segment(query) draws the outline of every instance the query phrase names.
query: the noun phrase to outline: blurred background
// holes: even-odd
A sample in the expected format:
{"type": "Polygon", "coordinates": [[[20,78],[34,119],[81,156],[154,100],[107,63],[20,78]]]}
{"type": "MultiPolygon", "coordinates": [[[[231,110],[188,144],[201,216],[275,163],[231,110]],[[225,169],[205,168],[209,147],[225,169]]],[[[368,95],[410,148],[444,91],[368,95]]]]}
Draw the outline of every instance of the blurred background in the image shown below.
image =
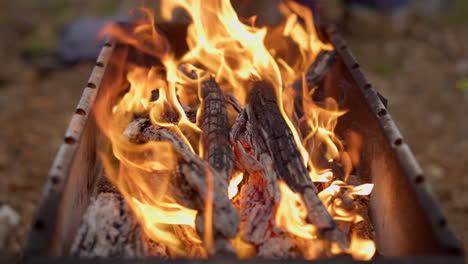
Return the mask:
{"type": "MultiPolygon", "coordinates": [[[[468,52],[468,0],[392,0],[321,0],[301,0],[303,4],[313,5],[321,17],[340,25],[340,29],[374,88],[389,100],[389,110],[426,173],[457,235],[468,245],[468,52]]],[[[62,140],[64,132],[92,69],[97,45],[94,35],[107,21],[126,18],[128,8],[137,1],[125,0],[18,0],[14,1],[0,1],[0,59],[3,63],[0,69],[0,205],[0,255],[18,256],[22,250],[28,230],[41,196],[42,187],[46,180],[47,172],[62,140]]],[[[239,0],[246,4],[241,11],[247,14],[255,13],[256,9],[265,11],[265,21],[275,21],[274,1],[239,0]]]]}

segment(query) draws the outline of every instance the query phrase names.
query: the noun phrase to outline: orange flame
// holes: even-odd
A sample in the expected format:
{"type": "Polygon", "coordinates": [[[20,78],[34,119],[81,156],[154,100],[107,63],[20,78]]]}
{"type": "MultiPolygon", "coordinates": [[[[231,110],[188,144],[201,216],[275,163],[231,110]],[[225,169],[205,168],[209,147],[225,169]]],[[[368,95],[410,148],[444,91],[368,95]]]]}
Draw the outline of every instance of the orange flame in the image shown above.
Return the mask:
{"type": "Polygon", "coordinates": [[[299,194],[295,193],[282,181],[278,181],[279,186],[281,193],[281,199],[276,212],[275,219],[276,223],[278,227],[291,233],[299,237],[306,239],[316,239],[316,228],[314,225],[306,223],[307,211],[303,201],[299,194]]]}

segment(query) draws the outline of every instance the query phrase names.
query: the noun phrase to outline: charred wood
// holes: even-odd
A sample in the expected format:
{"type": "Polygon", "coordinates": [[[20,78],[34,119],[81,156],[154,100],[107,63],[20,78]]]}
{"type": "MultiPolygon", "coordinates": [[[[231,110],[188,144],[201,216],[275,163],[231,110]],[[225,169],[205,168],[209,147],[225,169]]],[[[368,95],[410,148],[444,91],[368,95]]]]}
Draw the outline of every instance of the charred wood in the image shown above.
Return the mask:
{"type": "Polygon", "coordinates": [[[154,127],[147,118],[133,121],[123,134],[136,143],[143,143],[149,141],[166,141],[171,143],[177,156],[177,168],[172,182],[173,186],[171,195],[180,203],[185,206],[199,210],[196,221],[198,234],[203,238],[204,230],[204,212],[209,190],[208,187],[208,177],[212,177],[214,189],[213,188],[212,215],[213,231],[216,248],[225,248],[223,240],[236,237],[239,227],[239,218],[238,213],[228,198],[227,189],[227,182],[219,176],[215,170],[204,160],[192,152],[188,146],[177,136],[167,129],[154,127]]]}
{"type": "Polygon", "coordinates": [[[274,89],[270,84],[263,82],[256,82],[250,94],[250,99],[247,112],[252,111],[248,121],[261,137],[267,147],[272,159],[272,166],[278,178],[282,179],[293,191],[301,194],[308,213],[307,220],[311,223],[317,226],[324,236],[334,241],[338,241],[342,247],[347,247],[349,243],[346,238],[337,228],[335,223],[320,200],[317,194],[317,190],[310,178],[292,134],[278,107],[275,94],[274,89]]]}
{"type": "Polygon", "coordinates": [[[203,158],[208,161],[211,166],[217,173],[227,184],[231,176],[233,168],[233,163],[234,155],[230,144],[229,137],[230,128],[227,113],[223,92],[217,83],[212,77],[207,80],[203,81],[201,85],[202,109],[200,121],[200,125],[202,130],[201,140],[203,151],[203,158]]]}
{"type": "MultiPolygon", "coordinates": [[[[317,56],[315,61],[309,68],[305,74],[305,86],[302,79],[297,81],[292,85],[297,92],[295,103],[296,111],[299,117],[303,117],[303,112],[302,97],[304,93],[303,88],[307,88],[307,92],[316,87],[319,83],[324,77],[334,63],[336,56],[336,51],[332,50],[322,50],[317,56]]],[[[322,95],[317,94],[319,101],[323,100],[322,95]]]]}
{"type": "Polygon", "coordinates": [[[146,256],[147,249],[142,236],[142,230],[137,220],[121,196],[114,193],[101,193],[92,201],[83,217],[81,225],[71,249],[72,255],[80,257],[98,257],[102,258],[119,257],[137,258],[146,256]]]}

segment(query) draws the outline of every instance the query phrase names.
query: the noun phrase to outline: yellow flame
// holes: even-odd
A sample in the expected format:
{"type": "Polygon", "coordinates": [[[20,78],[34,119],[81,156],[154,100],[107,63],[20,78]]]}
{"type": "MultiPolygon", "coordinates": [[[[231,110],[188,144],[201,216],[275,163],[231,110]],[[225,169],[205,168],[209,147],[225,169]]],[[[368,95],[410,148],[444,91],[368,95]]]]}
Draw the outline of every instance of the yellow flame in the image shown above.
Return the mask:
{"type": "Polygon", "coordinates": [[[314,225],[306,223],[307,211],[303,201],[299,194],[295,193],[282,181],[278,181],[279,188],[281,193],[281,199],[276,212],[275,219],[276,223],[278,227],[291,233],[299,237],[306,239],[316,239],[316,228],[314,225]]]}
{"type": "Polygon", "coordinates": [[[360,238],[355,234],[352,234],[351,237],[350,247],[344,250],[340,248],[335,244],[332,248],[331,252],[335,255],[345,253],[350,254],[353,258],[357,260],[368,261],[372,259],[376,252],[376,247],[374,241],[368,239],[360,238]]]}
{"type": "Polygon", "coordinates": [[[229,199],[231,199],[235,197],[237,195],[238,191],[238,186],[243,179],[244,174],[239,172],[240,173],[236,173],[232,178],[229,183],[228,190],[228,195],[229,199]]]}
{"type": "Polygon", "coordinates": [[[230,240],[231,244],[232,244],[236,251],[237,257],[241,259],[245,259],[250,258],[255,256],[257,252],[255,246],[252,245],[242,239],[242,235],[239,233],[236,237],[235,239],[230,240]]]}

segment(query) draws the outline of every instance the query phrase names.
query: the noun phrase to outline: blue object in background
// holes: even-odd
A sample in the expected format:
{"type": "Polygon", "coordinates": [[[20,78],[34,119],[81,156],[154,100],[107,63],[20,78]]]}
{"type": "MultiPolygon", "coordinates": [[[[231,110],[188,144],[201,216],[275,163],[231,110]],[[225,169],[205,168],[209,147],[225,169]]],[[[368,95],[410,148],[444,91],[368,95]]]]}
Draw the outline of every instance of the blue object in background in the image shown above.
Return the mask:
{"type": "MultiPolygon", "coordinates": [[[[410,0],[344,0],[344,1],[348,7],[353,6],[363,6],[369,8],[377,9],[385,12],[386,11],[390,11],[394,9],[407,7],[409,3],[410,0]]],[[[314,9],[316,6],[316,0],[296,0],[296,2],[314,9]]],[[[323,4],[326,4],[326,1],[324,1],[323,4]]]]}
{"type": "Polygon", "coordinates": [[[346,0],[346,4],[349,6],[364,6],[370,8],[372,8],[384,11],[391,11],[395,9],[408,7],[409,1],[410,0],[346,0]]]}

